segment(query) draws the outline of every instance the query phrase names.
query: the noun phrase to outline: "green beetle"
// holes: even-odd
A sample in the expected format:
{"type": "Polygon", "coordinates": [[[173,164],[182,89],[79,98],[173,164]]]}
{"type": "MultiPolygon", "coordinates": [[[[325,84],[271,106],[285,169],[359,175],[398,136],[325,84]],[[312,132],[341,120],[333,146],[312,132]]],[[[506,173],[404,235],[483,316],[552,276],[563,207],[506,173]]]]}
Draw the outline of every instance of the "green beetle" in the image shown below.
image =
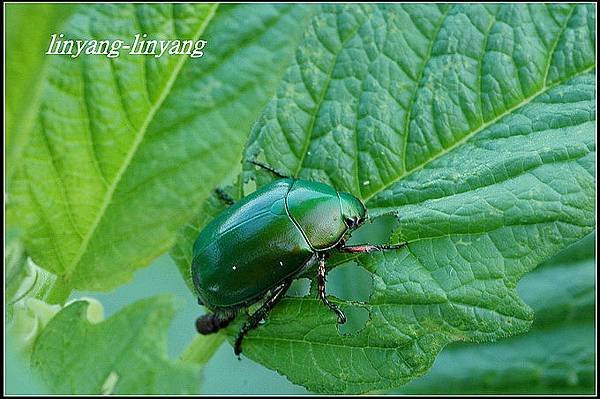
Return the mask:
{"type": "Polygon", "coordinates": [[[331,250],[357,253],[400,248],[405,244],[391,246],[373,245],[346,246],[345,242],[351,232],[367,219],[367,210],[361,201],[351,194],[340,192],[322,183],[286,177],[269,167],[254,161],[249,162],[268,170],[278,178],[235,203],[224,192],[217,190],[219,197],[231,206],[215,218],[201,231],[194,244],[191,274],[198,296],[198,302],[213,311],[197,319],[196,328],[201,335],[213,333],[226,326],[234,319],[240,310],[264,298],[264,304],[251,315],[242,327],[235,342],[234,351],[237,356],[241,353],[241,342],[246,333],[257,326],[267,314],[285,294],[295,277],[318,261],[317,277],[319,298],[337,315],[338,323],[344,324],[347,318],[338,307],[327,299],[325,292],[326,269],[325,260],[331,250]]]}

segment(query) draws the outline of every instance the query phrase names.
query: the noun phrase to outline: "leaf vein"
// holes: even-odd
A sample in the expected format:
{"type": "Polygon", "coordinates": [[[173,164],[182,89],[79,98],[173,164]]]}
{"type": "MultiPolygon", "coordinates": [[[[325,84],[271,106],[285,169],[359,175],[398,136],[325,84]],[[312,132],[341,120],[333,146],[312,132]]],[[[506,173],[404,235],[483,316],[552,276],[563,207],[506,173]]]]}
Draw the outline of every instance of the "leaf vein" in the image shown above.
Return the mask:
{"type": "MultiPolygon", "coordinates": [[[[408,143],[409,133],[409,126],[412,115],[412,110],[416,103],[417,93],[423,86],[422,79],[432,57],[431,55],[436,41],[443,25],[446,20],[447,16],[451,9],[451,7],[449,7],[442,15],[439,21],[439,25],[434,33],[426,54],[421,70],[420,70],[416,80],[417,85],[411,96],[407,110],[407,114],[404,125],[404,138],[402,154],[403,154],[403,170],[406,171],[407,162],[406,164],[407,153],[406,151],[408,143]]],[[[368,198],[373,197],[372,193],[368,198]]]]}
{"type": "MultiPolygon", "coordinates": [[[[147,131],[148,127],[170,91],[183,65],[188,58],[182,56],[178,61],[170,77],[164,87],[159,97],[150,110],[142,125],[136,134],[134,141],[125,158],[106,194],[99,211],[91,227],[85,235],[78,251],[70,265],[65,278],[67,281],[72,271],[80,261],[86,251],[92,237],[99,225],[106,211],[112,200],[117,187],[128,166],[130,165],[147,131]]],[[[214,5],[207,17],[200,25],[198,29],[193,36],[194,40],[202,33],[215,14],[218,5],[214,5]]]]}
{"type": "Polygon", "coordinates": [[[544,94],[552,88],[564,83],[573,78],[587,73],[594,69],[596,65],[592,64],[577,72],[574,75],[567,77],[541,89],[519,103],[508,109],[464,136],[464,137],[447,148],[439,152],[428,160],[410,170],[407,171],[391,181],[365,198],[365,202],[367,202],[378,194],[387,189],[393,184],[423,168],[427,165],[451,151],[455,148],[465,143],[473,136],[491,126],[506,116],[525,106],[540,96],[544,94]]]}
{"type": "Polygon", "coordinates": [[[546,63],[546,65],[543,82],[542,81],[543,86],[547,86],[547,81],[550,69],[555,52],[559,42],[567,27],[570,21],[576,7],[576,5],[572,5],[571,9],[568,15],[565,19],[565,21],[561,28],[559,33],[558,33],[549,53],[546,63]]]}
{"type": "Polygon", "coordinates": [[[305,138],[298,165],[293,175],[296,178],[303,166],[303,165],[312,137],[317,117],[321,109],[323,102],[333,78],[333,73],[337,64],[339,56],[343,51],[345,46],[357,33],[365,22],[357,23],[357,27],[344,39],[340,43],[339,51],[336,52],[330,68],[327,74],[327,80],[319,96],[314,112],[311,116],[311,120],[307,131],[308,133],[305,138]]]}

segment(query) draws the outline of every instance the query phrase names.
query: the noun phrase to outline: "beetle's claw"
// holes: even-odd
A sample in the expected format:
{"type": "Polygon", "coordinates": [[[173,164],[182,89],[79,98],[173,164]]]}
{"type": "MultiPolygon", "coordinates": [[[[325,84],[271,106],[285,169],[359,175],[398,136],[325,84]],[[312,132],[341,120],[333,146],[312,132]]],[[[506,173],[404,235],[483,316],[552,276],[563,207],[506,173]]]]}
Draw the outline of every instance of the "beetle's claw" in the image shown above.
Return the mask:
{"type": "Polygon", "coordinates": [[[347,320],[347,319],[343,311],[336,307],[335,310],[336,313],[338,317],[337,319],[337,323],[340,324],[345,324],[347,320]]]}

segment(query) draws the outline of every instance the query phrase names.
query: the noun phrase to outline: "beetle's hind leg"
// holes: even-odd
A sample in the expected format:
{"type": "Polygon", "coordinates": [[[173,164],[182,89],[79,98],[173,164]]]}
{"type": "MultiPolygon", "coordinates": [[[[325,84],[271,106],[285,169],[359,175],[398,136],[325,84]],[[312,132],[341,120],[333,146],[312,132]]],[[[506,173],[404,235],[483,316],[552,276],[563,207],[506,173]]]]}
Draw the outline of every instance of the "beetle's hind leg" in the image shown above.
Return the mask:
{"type": "Polygon", "coordinates": [[[240,329],[235,342],[234,352],[237,357],[242,352],[241,348],[241,344],[244,337],[249,331],[257,327],[261,321],[268,313],[284,296],[293,281],[291,279],[285,281],[281,284],[272,290],[271,294],[261,307],[250,316],[240,329]]]}
{"type": "Polygon", "coordinates": [[[318,256],[319,264],[317,277],[318,279],[318,295],[319,299],[333,311],[337,316],[338,323],[342,324],[346,323],[346,317],[343,311],[336,305],[332,303],[327,299],[325,291],[326,274],[325,261],[325,255],[319,254],[318,256]]]}
{"type": "Polygon", "coordinates": [[[205,335],[214,333],[223,328],[227,326],[236,316],[237,312],[234,310],[218,310],[213,313],[209,313],[204,315],[200,317],[196,320],[196,328],[199,333],[205,335]]]}

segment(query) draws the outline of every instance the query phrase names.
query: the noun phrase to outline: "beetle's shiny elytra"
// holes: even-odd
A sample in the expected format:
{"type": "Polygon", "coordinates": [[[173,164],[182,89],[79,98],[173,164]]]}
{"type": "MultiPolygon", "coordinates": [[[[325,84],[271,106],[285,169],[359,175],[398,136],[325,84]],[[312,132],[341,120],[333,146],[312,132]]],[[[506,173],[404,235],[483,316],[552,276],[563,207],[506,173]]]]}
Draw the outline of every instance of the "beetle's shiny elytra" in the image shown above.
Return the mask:
{"type": "Polygon", "coordinates": [[[339,243],[348,229],[343,219],[364,219],[365,209],[359,200],[349,195],[342,197],[332,188],[324,184],[301,180],[279,179],[261,188],[229,208],[212,221],[199,235],[194,245],[192,271],[193,280],[201,301],[209,307],[228,307],[251,302],[287,278],[297,274],[316,252],[332,248],[339,243]]]}
{"type": "Polygon", "coordinates": [[[201,304],[209,308],[213,312],[199,318],[195,324],[201,334],[210,334],[228,325],[240,309],[265,298],[264,304],[246,322],[239,333],[235,348],[235,354],[241,353],[241,342],[244,335],[259,324],[269,311],[285,294],[293,279],[314,261],[319,261],[318,278],[320,299],[336,313],[341,324],[345,322],[345,315],[337,306],[329,302],[325,294],[325,259],[328,252],[335,249],[348,252],[364,252],[401,247],[371,245],[345,246],[345,237],[366,220],[366,208],[359,199],[350,194],[337,191],[326,184],[291,178],[280,178],[236,202],[213,220],[201,231],[193,247],[192,278],[201,304]]]}

